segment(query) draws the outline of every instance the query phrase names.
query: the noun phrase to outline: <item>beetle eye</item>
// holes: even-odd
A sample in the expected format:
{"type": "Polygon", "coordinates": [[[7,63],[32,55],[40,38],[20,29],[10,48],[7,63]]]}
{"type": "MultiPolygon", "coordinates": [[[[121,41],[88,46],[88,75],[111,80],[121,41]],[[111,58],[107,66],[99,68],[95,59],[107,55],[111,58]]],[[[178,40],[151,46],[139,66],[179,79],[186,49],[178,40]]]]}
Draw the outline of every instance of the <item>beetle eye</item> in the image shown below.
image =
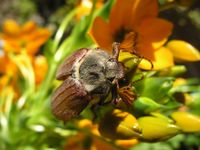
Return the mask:
{"type": "Polygon", "coordinates": [[[115,60],[111,59],[110,60],[106,62],[106,68],[110,70],[110,69],[114,69],[118,68],[117,62],[115,60]]]}

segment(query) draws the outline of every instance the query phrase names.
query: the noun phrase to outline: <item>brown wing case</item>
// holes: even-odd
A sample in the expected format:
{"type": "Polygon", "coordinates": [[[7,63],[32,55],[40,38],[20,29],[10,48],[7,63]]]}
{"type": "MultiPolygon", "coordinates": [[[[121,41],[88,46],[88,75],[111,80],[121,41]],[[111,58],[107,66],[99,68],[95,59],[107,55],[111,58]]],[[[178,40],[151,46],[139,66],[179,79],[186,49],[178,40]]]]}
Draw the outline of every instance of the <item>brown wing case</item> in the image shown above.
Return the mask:
{"type": "Polygon", "coordinates": [[[71,75],[74,68],[74,66],[77,62],[81,61],[81,59],[85,56],[89,49],[84,48],[84,49],[77,50],[77,51],[72,54],[72,55],[65,59],[65,60],[60,66],[57,71],[56,76],[57,79],[60,80],[64,80],[70,75],[71,75]]]}
{"type": "Polygon", "coordinates": [[[64,121],[67,121],[76,116],[80,114],[83,109],[88,105],[90,98],[90,97],[80,82],[70,77],[69,77],[60,85],[54,93],[53,95],[51,104],[52,112],[56,117],[64,121]]]}

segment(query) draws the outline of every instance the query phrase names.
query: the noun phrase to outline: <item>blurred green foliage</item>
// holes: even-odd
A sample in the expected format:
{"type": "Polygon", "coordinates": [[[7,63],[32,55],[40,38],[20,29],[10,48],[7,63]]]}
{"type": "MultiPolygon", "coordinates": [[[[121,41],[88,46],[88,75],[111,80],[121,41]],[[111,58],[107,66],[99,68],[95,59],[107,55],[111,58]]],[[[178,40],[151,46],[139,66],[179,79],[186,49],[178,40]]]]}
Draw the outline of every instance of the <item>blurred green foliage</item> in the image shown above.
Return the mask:
{"type": "MultiPolygon", "coordinates": [[[[32,150],[37,149],[46,150],[61,149],[66,143],[67,139],[76,134],[80,129],[76,126],[75,126],[73,121],[66,124],[61,123],[53,117],[50,111],[50,101],[52,92],[60,83],[55,80],[55,73],[58,66],[63,60],[77,49],[84,47],[94,47],[95,45],[87,33],[95,17],[100,16],[107,19],[110,11],[114,2],[114,0],[107,1],[103,7],[96,12],[94,8],[89,15],[85,16],[77,23],[74,19],[78,9],[72,9],[77,5],[78,1],[60,1],[59,6],[51,11],[50,7],[48,7],[49,3],[45,1],[21,0],[12,0],[11,5],[5,1],[6,8],[3,13],[0,13],[0,18],[6,19],[6,17],[16,18],[20,23],[30,19],[35,15],[39,17],[36,20],[37,22],[44,23],[55,26],[56,31],[52,38],[46,43],[42,50],[48,61],[49,69],[46,77],[39,87],[36,87],[34,80],[33,69],[28,59],[24,64],[19,62],[14,55],[10,57],[16,62],[21,74],[21,78],[19,82],[21,90],[25,89],[17,102],[13,102],[14,94],[5,88],[0,97],[0,108],[4,108],[5,111],[0,110],[0,149],[17,150],[32,150]],[[38,4],[48,5],[39,8],[38,4]],[[45,12],[48,12],[48,19],[46,20],[45,12]],[[11,8],[13,13],[6,14],[11,8]],[[27,76],[27,71],[30,74],[27,76]]],[[[173,85],[176,77],[187,71],[185,67],[175,68],[168,68],[168,70],[144,72],[145,79],[139,81],[134,84],[135,89],[138,96],[133,106],[133,110],[138,113],[138,116],[143,115],[148,115],[155,111],[159,110],[168,116],[171,111],[176,110],[179,106],[184,105],[182,102],[177,102],[174,94],[179,92],[182,93],[188,93],[194,100],[187,105],[193,113],[200,115],[200,85],[198,79],[188,80],[186,84],[175,87],[173,85]]],[[[189,149],[194,150],[199,149],[200,145],[199,141],[200,137],[199,133],[194,134],[179,135],[167,141],[155,143],[141,143],[130,149],[135,150],[139,149],[146,150],[150,149],[154,150],[158,150],[162,148],[162,150],[181,149],[189,149]]],[[[199,10],[189,10],[186,15],[199,30],[199,10]]],[[[160,5],[163,6],[163,12],[175,5],[168,5],[167,0],[160,0],[160,5]]],[[[182,5],[180,0],[175,3],[178,10],[180,6],[183,7],[190,8],[191,5],[182,5]]],[[[82,115],[83,119],[91,111],[88,107],[82,115]]],[[[103,109],[99,111],[108,111],[106,107],[101,107],[103,109]]]]}

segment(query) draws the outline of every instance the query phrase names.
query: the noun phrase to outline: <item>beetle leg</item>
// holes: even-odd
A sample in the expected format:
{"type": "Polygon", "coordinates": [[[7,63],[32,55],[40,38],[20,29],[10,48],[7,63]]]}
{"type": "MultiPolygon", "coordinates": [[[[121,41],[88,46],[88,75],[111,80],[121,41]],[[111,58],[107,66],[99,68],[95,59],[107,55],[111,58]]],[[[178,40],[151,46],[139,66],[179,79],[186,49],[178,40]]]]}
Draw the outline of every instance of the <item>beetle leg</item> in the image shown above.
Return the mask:
{"type": "Polygon", "coordinates": [[[120,101],[117,93],[117,88],[118,90],[119,85],[117,81],[118,80],[114,81],[117,83],[111,88],[112,96],[111,104],[112,102],[113,104],[117,105],[119,101],[120,101]]]}
{"type": "Polygon", "coordinates": [[[114,99],[113,99],[112,103],[115,105],[116,105],[121,101],[123,100],[119,97],[114,99]]]}
{"type": "Polygon", "coordinates": [[[116,85],[114,87],[118,89],[119,89],[119,83],[118,78],[115,78],[112,82],[113,85],[116,85]]]}
{"type": "Polygon", "coordinates": [[[118,93],[122,100],[127,106],[131,106],[133,102],[136,98],[136,94],[132,91],[130,83],[128,86],[124,86],[124,87],[118,89],[118,93]]]}

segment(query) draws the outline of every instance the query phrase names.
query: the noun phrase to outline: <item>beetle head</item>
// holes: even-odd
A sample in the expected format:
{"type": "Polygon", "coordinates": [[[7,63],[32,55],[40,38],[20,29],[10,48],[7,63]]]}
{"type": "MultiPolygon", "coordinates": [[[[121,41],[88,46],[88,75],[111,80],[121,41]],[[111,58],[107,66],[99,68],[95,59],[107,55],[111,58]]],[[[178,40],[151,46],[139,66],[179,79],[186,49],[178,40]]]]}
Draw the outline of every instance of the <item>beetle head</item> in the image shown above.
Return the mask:
{"type": "Polygon", "coordinates": [[[112,82],[115,78],[117,78],[119,71],[119,67],[118,63],[114,58],[110,58],[106,63],[105,69],[106,77],[106,78],[112,82]]]}
{"type": "Polygon", "coordinates": [[[106,66],[106,78],[112,82],[115,79],[120,79],[124,77],[124,68],[122,64],[123,63],[118,62],[118,60],[120,49],[120,44],[116,42],[114,42],[112,46],[113,48],[113,52],[112,57],[108,59],[105,66],[106,66]]]}

